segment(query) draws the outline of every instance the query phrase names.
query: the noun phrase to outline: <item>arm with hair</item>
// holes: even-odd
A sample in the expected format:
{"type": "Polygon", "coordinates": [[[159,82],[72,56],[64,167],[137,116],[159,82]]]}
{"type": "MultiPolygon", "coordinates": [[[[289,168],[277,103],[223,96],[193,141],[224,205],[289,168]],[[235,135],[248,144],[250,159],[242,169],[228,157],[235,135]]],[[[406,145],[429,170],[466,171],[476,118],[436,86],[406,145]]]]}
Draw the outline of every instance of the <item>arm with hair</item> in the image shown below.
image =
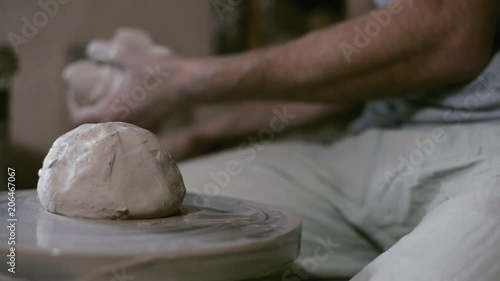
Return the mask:
{"type": "Polygon", "coordinates": [[[335,103],[351,103],[404,94],[415,90],[442,87],[474,78],[485,67],[491,55],[499,1],[491,0],[424,0],[420,1],[400,0],[382,8],[336,25],[312,33],[288,43],[233,56],[193,60],[192,66],[197,78],[186,90],[184,98],[187,103],[201,103],[250,99],[304,101],[335,103]]]}
{"type": "Polygon", "coordinates": [[[91,44],[88,53],[91,58],[123,66],[126,79],[95,105],[72,109],[72,118],[78,123],[99,121],[103,119],[122,120],[141,125],[156,122],[165,118],[173,111],[183,107],[209,103],[256,100],[265,101],[310,102],[335,105],[356,103],[385,97],[403,95],[416,90],[444,87],[472,79],[480,73],[491,58],[495,30],[500,2],[496,0],[396,0],[387,6],[340,23],[311,33],[290,42],[239,54],[221,57],[191,58],[168,54],[158,54],[152,47],[144,48],[110,42],[98,42],[91,44]],[[137,87],[145,82],[159,82],[148,88],[144,99],[134,100],[137,87]]]}
{"type": "Polygon", "coordinates": [[[373,4],[372,0],[344,0],[344,11],[346,18],[351,18],[362,15],[369,12],[375,8],[374,4],[373,4]]]}

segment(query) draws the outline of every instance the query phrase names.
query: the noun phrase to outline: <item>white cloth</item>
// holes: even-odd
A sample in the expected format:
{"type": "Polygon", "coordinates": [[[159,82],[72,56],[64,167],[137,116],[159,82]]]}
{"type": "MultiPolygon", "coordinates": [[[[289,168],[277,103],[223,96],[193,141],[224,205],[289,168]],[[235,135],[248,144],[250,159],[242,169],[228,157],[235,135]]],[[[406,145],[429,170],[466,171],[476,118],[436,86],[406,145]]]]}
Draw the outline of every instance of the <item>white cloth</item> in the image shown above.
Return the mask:
{"type": "Polygon", "coordinates": [[[355,136],[347,136],[328,145],[299,142],[283,142],[233,150],[179,164],[188,190],[214,196],[224,195],[258,201],[289,209],[299,215],[303,222],[303,235],[301,255],[293,268],[279,276],[276,280],[312,280],[316,278],[352,278],[356,281],[498,281],[500,274],[500,125],[470,125],[394,130],[372,129],[355,136]]]}

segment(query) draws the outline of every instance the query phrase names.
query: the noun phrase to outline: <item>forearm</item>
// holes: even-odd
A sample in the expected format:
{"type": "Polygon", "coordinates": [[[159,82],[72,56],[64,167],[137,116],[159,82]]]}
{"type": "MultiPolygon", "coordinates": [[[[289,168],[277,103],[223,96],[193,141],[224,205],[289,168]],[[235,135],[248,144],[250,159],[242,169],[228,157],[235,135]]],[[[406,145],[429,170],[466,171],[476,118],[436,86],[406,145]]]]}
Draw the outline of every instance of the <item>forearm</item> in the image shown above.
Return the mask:
{"type": "Polygon", "coordinates": [[[233,106],[226,112],[203,122],[196,123],[189,129],[201,139],[212,140],[236,140],[257,133],[264,128],[276,130],[280,133],[299,128],[325,119],[331,116],[342,113],[352,107],[345,105],[334,105],[295,103],[273,102],[246,102],[246,103],[233,106]]]}
{"type": "Polygon", "coordinates": [[[344,0],[344,11],[346,18],[351,18],[362,15],[374,9],[375,7],[372,0],[344,0]]]}
{"type": "MultiPolygon", "coordinates": [[[[355,53],[349,54],[346,50],[348,44],[357,48],[353,41],[358,27],[364,30],[370,22],[376,22],[372,14],[368,14],[326,29],[315,32],[292,42],[282,45],[224,58],[213,58],[199,61],[198,66],[203,73],[199,82],[190,87],[187,95],[191,102],[211,102],[255,99],[270,100],[288,100],[339,103],[350,103],[403,94],[416,90],[446,86],[469,79],[478,73],[487,61],[491,52],[489,38],[493,24],[487,21],[467,23],[471,28],[486,33],[475,38],[463,38],[473,34],[454,19],[465,4],[456,3],[457,8],[443,7],[429,2],[450,3],[450,1],[418,1],[402,0],[399,6],[393,6],[390,24],[381,27],[377,36],[371,37],[369,43],[355,53]],[[465,55],[464,50],[471,51],[468,55],[469,59],[461,61],[456,58],[465,55]]],[[[482,15],[494,22],[496,14],[482,15]]],[[[491,3],[492,7],[482,7],[485,11],[497,9],[491,3]]],[[[477,5],[488,5],[483,2],[477,5]]]]}
{"type": "MultiPolygon", "coordinates": [[[[223,149],[238,144],[243,141],[247,141],[249,137],[257,135],[261,132],[268,134],[270,129],[275,134],[281,133],[315,123],[337,114],[342,114],[347,108],[343,106],[330,105],[272,102],[246,102],[242,104],[233,105],[224,109],[219,109],[216,116],[207,116],[207,112],[202,110],[199,116],[190,125],[170,130],[162,136],[168,146],[170,151],[176,160],[185,159],[223,149]]],[[[341,121],[346,120],[343,115],[341,121]]]]}

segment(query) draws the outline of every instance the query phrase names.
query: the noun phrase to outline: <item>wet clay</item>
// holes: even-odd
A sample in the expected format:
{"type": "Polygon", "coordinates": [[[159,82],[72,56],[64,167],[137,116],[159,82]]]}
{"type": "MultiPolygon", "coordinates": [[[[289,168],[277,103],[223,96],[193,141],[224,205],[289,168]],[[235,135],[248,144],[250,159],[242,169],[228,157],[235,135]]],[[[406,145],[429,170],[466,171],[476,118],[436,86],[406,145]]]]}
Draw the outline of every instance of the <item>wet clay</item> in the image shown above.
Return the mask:
{"type": "Polygon", "coordinates": [[[43,163],[43,167],[39,172],[39,178],[37,190],[41,204],[50,212],[68,216],[88,218],[115,219],[154,218],[167,216],[175,213],[182,202],[186,192],[181,174],[170,154],[153,133],[130,124],[118,122],[96,124],[85,124],[59,137],[54,143],[43,163]]]}

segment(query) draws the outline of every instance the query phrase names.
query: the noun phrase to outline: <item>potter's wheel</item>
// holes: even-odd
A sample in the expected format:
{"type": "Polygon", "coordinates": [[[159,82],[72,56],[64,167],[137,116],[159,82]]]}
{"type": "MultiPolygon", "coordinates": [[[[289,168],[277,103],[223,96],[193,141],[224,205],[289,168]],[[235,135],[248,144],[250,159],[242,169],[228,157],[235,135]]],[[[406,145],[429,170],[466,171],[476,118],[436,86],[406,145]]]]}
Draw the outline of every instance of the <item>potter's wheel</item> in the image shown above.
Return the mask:
{"type": "MultiPolygon", "coordinates": [[[[49,213],[42,208],[38,200],[36,191],[23,191],[16,194],[17,238],[17,272],[14,277],[35,281],[41,280],[45,281],[72,280],[110,281],[201,280],[208,281],[241,280],[260,277],[280,270],[288,266],[298,256],[300,245],[300,222],[296,216],[264,204],[222,197],[208,198],[191,194],[187,195],[179,214],[166,218],[143,220],[96,220],[71,218],[49,213]]],[[[7,224],[7,197],[5,192],[0,194],[0,241],[2,273],[6,270],[7,230],[3,224],[7,224]]]]}

